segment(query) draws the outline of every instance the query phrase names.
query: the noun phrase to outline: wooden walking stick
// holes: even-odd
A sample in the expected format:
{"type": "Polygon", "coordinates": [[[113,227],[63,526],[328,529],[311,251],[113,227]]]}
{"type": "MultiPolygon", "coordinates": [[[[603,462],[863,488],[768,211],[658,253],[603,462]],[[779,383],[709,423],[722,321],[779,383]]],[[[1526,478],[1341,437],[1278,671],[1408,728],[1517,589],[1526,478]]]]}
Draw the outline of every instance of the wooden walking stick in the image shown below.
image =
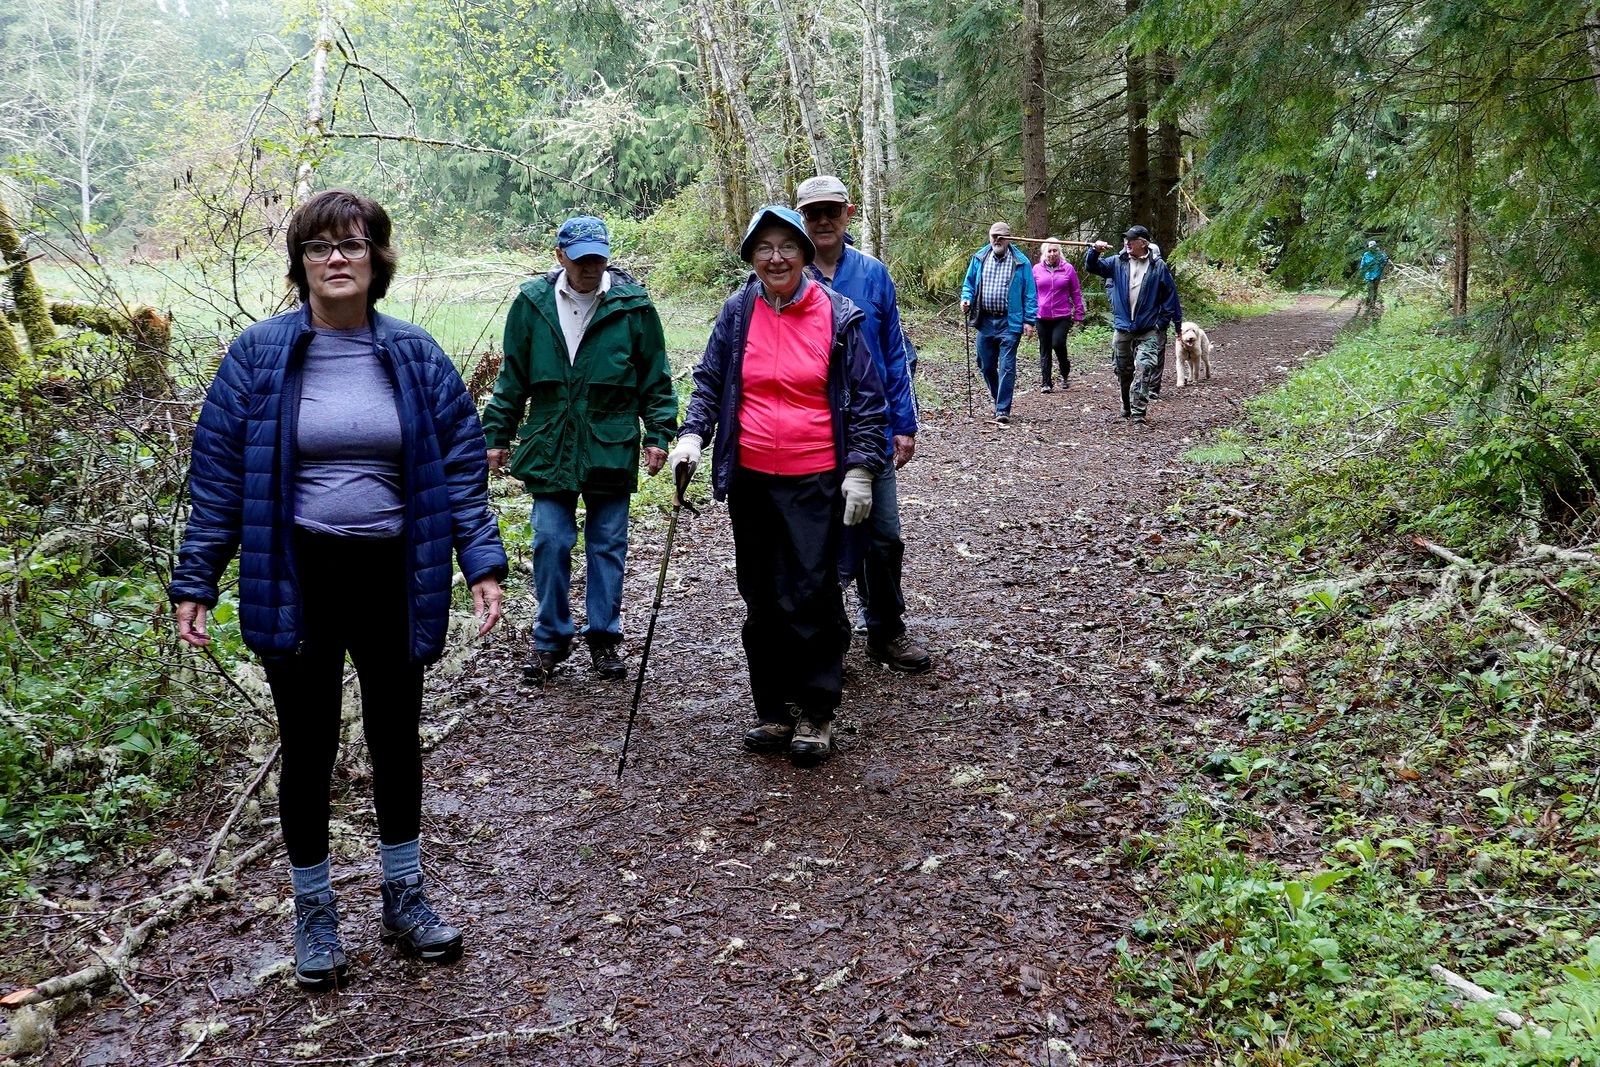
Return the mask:
{"type": "Polygon", "coordinates": [[[674,470],[675,492],[651,613],[636,679],[636,686],[617,769],[617,777],[620,782],[624,770],[628,747],[640,703],[649,654],[663,597],[665,581],[679,514],[686,506],[692,514],[697,514],[696,508],[686,500],[686,492],[693,471],[684,463],[674,470]]]}

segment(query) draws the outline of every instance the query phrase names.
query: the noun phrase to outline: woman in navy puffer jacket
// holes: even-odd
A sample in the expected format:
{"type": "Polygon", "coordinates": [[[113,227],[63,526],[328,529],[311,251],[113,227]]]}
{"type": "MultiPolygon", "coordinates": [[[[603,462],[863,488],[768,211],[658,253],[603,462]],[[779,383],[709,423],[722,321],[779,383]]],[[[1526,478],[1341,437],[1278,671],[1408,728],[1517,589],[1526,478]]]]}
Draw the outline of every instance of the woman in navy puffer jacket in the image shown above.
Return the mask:
{"type": "Polygon", "coordinates": [[[386,291],[397,261],[384,208],[356,193],[329,190],[305,202],[288,223],[289,275],[303,306],[251,326],[233,343],[212,384],[195,430],[190,478],[191,512],[171,587],[180,638],[197,648],[209,644],[205,618],[218,599],[217,583],[237,549],[240,555],[239,614],[244,641],[264,660],[283,742],[279,808],[295,893],[295,978],[307,989],[326,989],[343,979],[347,970],[328,864],[329,784],[339,741],[343,671],[347,651],[358,672],[380,834],[384,939],[425,960],[445,962],[461,954],[462,934],[435,914],[423,890],[419,850],[422,780],[419,728],[424,668],[441,655],[448,623],[453,551],[471,588],[482,637],[498,622],[507,561],[487,499],[486,444],[474,406],[453,364],[426,332],[372,308],[386,291]]]}

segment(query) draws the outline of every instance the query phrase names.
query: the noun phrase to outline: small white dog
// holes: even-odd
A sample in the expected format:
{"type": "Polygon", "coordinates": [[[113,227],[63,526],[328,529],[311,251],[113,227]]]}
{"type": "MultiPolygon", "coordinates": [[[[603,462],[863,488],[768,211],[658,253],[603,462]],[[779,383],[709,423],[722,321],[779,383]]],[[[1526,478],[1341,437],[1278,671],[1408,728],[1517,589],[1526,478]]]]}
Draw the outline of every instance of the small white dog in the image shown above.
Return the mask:
{"type": "Polygon", "coordinates": [[[1208,381],[1211,373],[1209,359],[1212,345],[1206,332],[1194,321],[1185,321],[1181,325],[1176,342],[1176,384],[1178,388],[1198,383],[1201,368],[1204,368],[1205,377],[1208,381]]]}

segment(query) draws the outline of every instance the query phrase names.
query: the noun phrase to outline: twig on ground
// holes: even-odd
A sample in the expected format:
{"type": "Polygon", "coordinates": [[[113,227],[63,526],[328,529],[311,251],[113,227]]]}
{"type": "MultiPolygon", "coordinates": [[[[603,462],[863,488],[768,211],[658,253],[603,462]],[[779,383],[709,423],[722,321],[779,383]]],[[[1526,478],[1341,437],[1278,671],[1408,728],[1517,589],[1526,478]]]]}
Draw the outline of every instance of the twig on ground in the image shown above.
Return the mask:
{"type": "MultiPolygon", "coordinates": [[[[1430,973],[1466,999],[1479,1004],[1505,999],[1494,993],[1437,964],[1430,966],[1430,973]]],[[[1512,1029],[1521,1029],[1525,1027],[1537,1038],[1550,1039],[1551,1032],[1507,1008],[1496,1012],[1495,1019],[1512,1029]]]]}
{"type": "Polygon", "coordinates": [[[231,830],[234,823],[249,799],[261,786],[281,753],[281,741],[262,763],[253,779],[244,788],[232,810],[215,836],[207,853],[195,874],[195,879],[203,879],[208,874],[217,855],[231,830]]]}

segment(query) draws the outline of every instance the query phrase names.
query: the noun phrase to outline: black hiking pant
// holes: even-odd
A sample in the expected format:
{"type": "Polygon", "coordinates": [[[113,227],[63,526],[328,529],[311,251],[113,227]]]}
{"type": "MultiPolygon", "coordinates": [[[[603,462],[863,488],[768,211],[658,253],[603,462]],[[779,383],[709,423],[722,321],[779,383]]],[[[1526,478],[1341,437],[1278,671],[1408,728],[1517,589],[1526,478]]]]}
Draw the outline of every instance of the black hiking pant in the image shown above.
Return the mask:
{"type": "Polygon", "coordinates": [[[1056,318],[1041,318],[1036,321],[1036,329],[1040,350],[1041,385],[1045,387],[1053,387],[1052,374],[1052,361],[1058,363],[1063,387],[1067,385],[1071,367],[1067,343],[1068,336],[1075,320],[1069,317],[1056,318]]]}
{"type": "Polygon", "coordinates": [[[296,566],[302,606],[302,648],[295,654],[264,661],[274,701],[282,744],[279,801],[282,828],[291,863],[298,868],[316,865],[328,857],[331,778],[340,740],[342,692],[346,651],[355,665],[360,686],[364,733],[372,767],[374,800],[383,844],[403,844],[420,836],[422,766],[419,727],[423,688],[423,666],[412,661],[406,540],[402,537],[374,539],[333,536],[296,530],[296,566]]]}
{"type": "Polygon", "coordinates": [[[794,722],[793,704],[801,716],[820,722],[831,719],[841,699],[844,653],[849,641],[849,624],[844,613],[838,568],[841,539],[839,474],[834,470],[805,476],[768,475],[740,467],[735,469],[728,496],[730,521],[735,542],[737,586],[748,611],[742,632],[755,711],[760,722],[794,722]]]}

